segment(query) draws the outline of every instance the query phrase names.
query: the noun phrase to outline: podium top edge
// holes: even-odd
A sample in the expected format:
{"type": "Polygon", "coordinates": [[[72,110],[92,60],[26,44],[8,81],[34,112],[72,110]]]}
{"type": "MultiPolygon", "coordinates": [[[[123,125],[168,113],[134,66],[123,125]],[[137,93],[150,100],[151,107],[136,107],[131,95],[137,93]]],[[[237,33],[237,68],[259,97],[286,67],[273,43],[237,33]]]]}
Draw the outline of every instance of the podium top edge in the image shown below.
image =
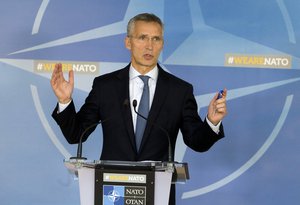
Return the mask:
{"type": "Polygon", "coordinates": [[[184,163],[175,162],[155,161],[125,161],[105,160],[93,160],[75,159],[66,159],[64,160],[64,164],[65,164],[82,165],[79,167],[94,167],[98,165],[120,166],[141,166],[150,167],[148,166],[155,167],[161,167],[170,166],[170,164],[174,166],[187,166],[187,163],[183,162],[184,163]]]}
{"type": "Polygon", "coordinates": [[[107,168],[128,169],[132,170],[137,169],[142,170],[149,169],[157,171],[164,171],[173,173],[174,182],[185,181],[190,178],[189,177],[188,164],[185,162],[174,162],[152,161],[124,161],[102,160],[96,160],[74,159],[65,159],[64,162],[65,167],[71,172],[73,173],[77,173],[79,169],[84,168],[98,169],[107,168]]]}

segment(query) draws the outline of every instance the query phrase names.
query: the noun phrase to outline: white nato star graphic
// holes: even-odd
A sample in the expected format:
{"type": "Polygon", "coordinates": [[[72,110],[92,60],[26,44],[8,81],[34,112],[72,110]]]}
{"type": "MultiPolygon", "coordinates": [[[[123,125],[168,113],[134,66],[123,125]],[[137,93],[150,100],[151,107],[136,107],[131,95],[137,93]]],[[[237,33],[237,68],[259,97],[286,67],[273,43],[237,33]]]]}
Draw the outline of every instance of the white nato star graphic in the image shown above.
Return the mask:
{"type": "Polygon", "coordinates": [[[113,202],[115,202],[119,200],[120,196],[120,194],[115,190],[111,191],[110,191],[108,195],[109,200],[113,202]]]}

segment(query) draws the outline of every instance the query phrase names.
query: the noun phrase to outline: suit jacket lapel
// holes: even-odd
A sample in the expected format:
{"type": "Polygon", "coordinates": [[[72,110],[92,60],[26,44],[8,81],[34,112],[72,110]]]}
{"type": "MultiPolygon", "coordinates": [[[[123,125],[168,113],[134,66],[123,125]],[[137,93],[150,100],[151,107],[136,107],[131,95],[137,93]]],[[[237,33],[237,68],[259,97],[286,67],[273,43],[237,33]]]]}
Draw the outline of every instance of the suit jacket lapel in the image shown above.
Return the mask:
{"type": "Polygon", "coordinates": [[[164,70],[158,65],[159,71],[156,87],[156,88],[153,100],[148,117],[148,120],[143,137],[141,144],[140,150],[142,150],[145,143],[151,132],[153,124],[153,122],[155,122],[157,117],[164,102],[168,92],[169,88],[169,79],[166,74],[164,70]]]}
{"type": "Polygon", "coordinates": [[[130,64],[127,66],[118,73],[117,77],[119,81],[118,80],[117,87],[116,85],[120,98],[120,102],[124,105],[122,109],[121,110],[122,113],[121,114],[123,118],[132,147],[136,150],[135,140],[135,136],[133,128],[132,116],[131,111],[130,105],[129,90],[129,72],[130,64]]]}

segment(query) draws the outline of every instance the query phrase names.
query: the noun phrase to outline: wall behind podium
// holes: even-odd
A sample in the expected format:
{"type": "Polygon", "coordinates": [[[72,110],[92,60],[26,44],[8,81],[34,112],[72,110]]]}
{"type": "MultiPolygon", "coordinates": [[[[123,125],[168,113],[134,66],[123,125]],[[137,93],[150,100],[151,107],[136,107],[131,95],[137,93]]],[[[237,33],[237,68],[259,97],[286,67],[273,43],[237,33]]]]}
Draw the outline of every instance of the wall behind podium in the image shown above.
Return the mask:
{"type": "MultiPolygon", "coordinates": [[[[58,127],[51,117],[51,113],[56,103],[56,99],[51,89],[49,81],[54,62],[62,62],[65,70],[75,69],[75,82],[74,99],[77,109],[81,106],[90,89],[94,77],[124,67],[129,61],[129,52],[123,47],[127,21],[137,13],[146,12],[154,13],[162,18],[165,23],[165,47],[160,57],[160,62],[170,72],[192,83],[199,108],[199,113],[204,119],[209,101],[216,92],[224,87],[228,89],[228,115],[224,121],[226,136],[207,153],[197,153],[185,147],[179,134],[176,151],[176,160],[189,162],[191,181],[177,186],[177,198],[178,204],[190,205],[194,204],[209,205],[215,204],[248,205],[252,204],[267,205],[298,204],[300,200],[300,141],[298,131],[300,123],[300,20],[300,4],[296,0],[253,1],[221,0],[154,1],[138,0],[80,0],[5,0],[0,2],[0,87],[0,194],[1,204],[10,205],[70,205],[79,204],[78,182],[67,172],[62,160],[76,154],[76,145],[68,145],[58,127]]],[[[90,159],[99,159],[102,145],[102,130],[99,126],[82,148],[84,155],[90,159]]]]}

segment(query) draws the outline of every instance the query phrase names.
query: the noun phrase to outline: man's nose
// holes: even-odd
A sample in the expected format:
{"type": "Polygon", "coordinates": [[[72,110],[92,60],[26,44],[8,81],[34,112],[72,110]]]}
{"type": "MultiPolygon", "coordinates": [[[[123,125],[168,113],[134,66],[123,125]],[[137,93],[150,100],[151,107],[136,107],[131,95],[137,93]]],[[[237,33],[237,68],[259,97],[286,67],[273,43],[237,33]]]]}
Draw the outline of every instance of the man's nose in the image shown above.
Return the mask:
{"type": "Polygon", "coordinates": [[[146,48],[151,49],[153,48],[153,39],[149,38],[146,40],[146,48]]]}

